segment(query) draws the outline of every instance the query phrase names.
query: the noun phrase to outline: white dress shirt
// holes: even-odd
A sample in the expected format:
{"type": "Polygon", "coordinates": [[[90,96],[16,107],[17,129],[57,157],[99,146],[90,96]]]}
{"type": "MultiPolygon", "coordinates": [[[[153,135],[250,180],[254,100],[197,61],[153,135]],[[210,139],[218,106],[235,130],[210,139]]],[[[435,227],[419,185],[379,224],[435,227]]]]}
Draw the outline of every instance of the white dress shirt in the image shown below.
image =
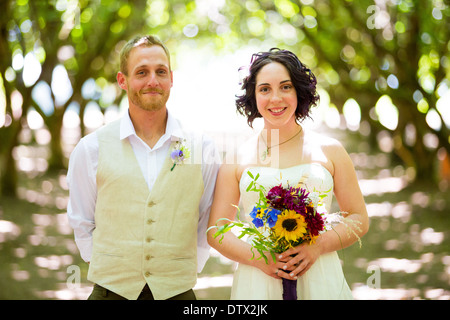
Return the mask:
{"type": "MultiPolygon", "coordinates": [[[[75,240],[82,258],[86,262],[90,261],[92,250],[92,233],[95,228],[95,219],[94,215],[97,195],[96,177],[98,161],[98,142],[97,133],[93,132],[82,138],[74,149],[70,157],[67,180],[69,186],[68,219],[74,231],[75,240]]],[[[120,139],[128,139],[131,145],[150,192],[169,152],[171,141],[183,138],[183,134],[180,125],[176,119],[168,111],[168,115],[165,133],[152,149],[137,136],[128,112],[120,119],[120,139]]],[[[220,159],[212,139],[203,136],[202,174],[204,183],[204,191],[199,206],[198,243],[197,247],[198,261],[198,273],[202,270],[209,257],[209,247],[206,237],[206,232],[216,179],[220,163],[220,159]]]]}

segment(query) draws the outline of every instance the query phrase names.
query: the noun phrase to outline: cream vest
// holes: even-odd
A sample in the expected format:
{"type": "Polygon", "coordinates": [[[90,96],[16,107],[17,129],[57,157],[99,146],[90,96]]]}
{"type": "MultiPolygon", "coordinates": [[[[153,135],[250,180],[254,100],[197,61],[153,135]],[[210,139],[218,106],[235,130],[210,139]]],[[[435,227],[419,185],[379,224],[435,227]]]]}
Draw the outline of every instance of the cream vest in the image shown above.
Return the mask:
{"type": "MultiPolygon", "coordinates": [[[[172,162],[169,154],[150,193],[128,139],[119,140],[120,121],[116,121],[98,130],[99,150],[99,159],[97,173],[97,186],[98,192],[95,213],[95,221],[96,227],[93,233],[93,250],[88,273],[88,279],[128,299],[136,299],[147,282],[155,299],[166,299],[191,289],[195,285],[197,276],[197,241],[198,209],[204,186],[200,162],[179,164],[171,172],[172,162]]],[[[191,148],[191,155],[201,153],[201,141],[195,142],[187,141],[186,145],[191,148]]]]}

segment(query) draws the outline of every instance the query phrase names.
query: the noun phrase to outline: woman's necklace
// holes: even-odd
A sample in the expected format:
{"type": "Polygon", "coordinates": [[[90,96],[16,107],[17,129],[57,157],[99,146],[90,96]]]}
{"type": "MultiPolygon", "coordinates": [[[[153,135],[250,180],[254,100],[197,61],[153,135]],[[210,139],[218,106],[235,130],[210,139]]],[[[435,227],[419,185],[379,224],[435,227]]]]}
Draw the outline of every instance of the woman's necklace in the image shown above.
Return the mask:
{"type": "Polygon", "coordinates": [[[286,143],[294,138],[301,133],[302,129],[302,127],[300,127],[300,129],[295,135],[288,139],[283,142],[280,143],[272,146],[268,146],[265,140],[261,134],[262,141],[263,139],[265,146],[266,144],[266,151],[265,149],[261,155],[262,160],[264,161],[269,154],[270,149],[274,147],[279,146],[286,143]]]}

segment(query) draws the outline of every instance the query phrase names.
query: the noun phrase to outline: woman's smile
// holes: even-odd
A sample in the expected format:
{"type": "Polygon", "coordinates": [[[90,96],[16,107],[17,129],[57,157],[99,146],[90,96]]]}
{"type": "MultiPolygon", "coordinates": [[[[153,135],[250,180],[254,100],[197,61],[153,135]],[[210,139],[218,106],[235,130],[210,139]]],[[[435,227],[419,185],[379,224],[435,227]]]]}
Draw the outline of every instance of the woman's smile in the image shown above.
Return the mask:
{"type": "Polygon", "coordinates": [[[288,107],[277,107],[275,108],[270,108],[268,109],[271,114],[275,116],[279,116],[282,115],[287,108],[288,107]]]}

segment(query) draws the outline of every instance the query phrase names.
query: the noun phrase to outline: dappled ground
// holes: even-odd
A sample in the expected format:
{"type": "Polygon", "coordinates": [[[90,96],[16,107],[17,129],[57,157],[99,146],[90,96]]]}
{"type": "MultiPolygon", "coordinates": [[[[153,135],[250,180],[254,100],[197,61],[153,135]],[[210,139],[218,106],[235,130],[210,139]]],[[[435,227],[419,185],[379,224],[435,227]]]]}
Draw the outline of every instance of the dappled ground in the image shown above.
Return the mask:
{"type": "MultiPolygon", "coordinates": [[[[363,239],[362,249],[357,244],[340,252],[345,274],[356,299],[450,299],[450,223],[449,218],[450,208],[449,189],[445,183],[440,186],[426,185],[408,185],[410,173],[399,166],[391,166],[385,154],[369,155],[360,152],[351,154],[357,170],[368,207],[371,223],[370,231],[363,239]]],[[[91,284],[86,281],[87,265],[81,260],[73,238],[73,233],[67,221],[66,212],[68,193],[64,171],[53,173],[45,173],[45,150],[20,147],[18,161],[21,169],[19,194],[20,200],[1,199],[0,208],[0,289],[0,299],[85,299],[91,291],[91,284]]],[[[234,264],[212,250],[211,256],[199,278],[195,291],[199,299],[229,299],[234,264]]]]}

